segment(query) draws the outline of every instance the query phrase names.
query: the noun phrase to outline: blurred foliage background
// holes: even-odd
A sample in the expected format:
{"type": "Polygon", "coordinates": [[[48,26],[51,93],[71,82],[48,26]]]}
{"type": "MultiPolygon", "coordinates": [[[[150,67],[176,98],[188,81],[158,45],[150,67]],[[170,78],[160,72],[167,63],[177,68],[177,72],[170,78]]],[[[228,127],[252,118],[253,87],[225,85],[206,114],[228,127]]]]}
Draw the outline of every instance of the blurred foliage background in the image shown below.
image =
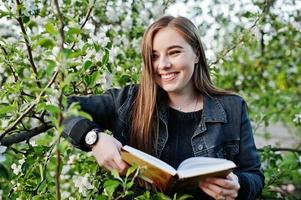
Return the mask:
{"type": "MultiPolygon", "coordinates": [[[[269,141],[265,142],[266,146],[259,149],[262,161],[262,167],[266,176],[266,184],[261,199],[301,199],[301,193],[301,127],[301,56],[301,2],[292,0],[253,0],[231,1],[219,0],[209,1],[179,0],[175,1],[161,0],[140,1],[71,0],[18,0],[14,1],[2,0],[0,4],[0,154],[0,199],[121,199],[129,196],[139,199],[185,199],[189,196],[177,196],[169,197],[159,193],[143,192],[138,194],[132,185],[139,170],[133,166],[125,178],[120,178],[116,172],[108,173],[99,167],[91,155],[75,149],[61,136],[62,128],[61,124],[62,118],[72,114],[81,115],[90,118],[87,114],[80,112],[76,106],[66,109],[66,96],[73,94],[80,95],[99,94],[110,88],[138,82],[141,66],[140,45],[141,37],[146,27],[153,21],[164,14],[181,15],[188,17],[199,27],[214,81],[220,87],[236,91],[247,100],[255,137],[260,127],[272,126],[276,123],[280,123],[292,130],[296,144],[289,146],[268,145],[269,141]]],[[[267,132],[267,139],[289,133],[281,132],[276,135],[267,132]]]]}

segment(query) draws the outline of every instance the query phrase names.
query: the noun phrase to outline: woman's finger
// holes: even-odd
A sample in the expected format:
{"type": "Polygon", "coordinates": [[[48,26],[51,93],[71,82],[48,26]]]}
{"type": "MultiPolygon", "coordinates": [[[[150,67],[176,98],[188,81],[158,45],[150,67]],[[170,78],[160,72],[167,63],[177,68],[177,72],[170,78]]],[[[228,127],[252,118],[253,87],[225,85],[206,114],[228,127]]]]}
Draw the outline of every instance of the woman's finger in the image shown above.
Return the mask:
{"type": "Polygon", "coordinates": [[[215,192],[208,188],[207,188],[205,184],[201,183],[200,186],[201,189],[207,194],[215,199],[219,198],[218,197],[218,196],[215,192]]]}
{"type": "Polygon", "coordinates": [[[237,182],[230,179],[214,178],[210,178],[206,179],[206,182],[214,184],[219,186],[223,188],[233,190],[231,189],[238,190],[239,188],[239,184],[237,182]]]}
{"type": "Polygon", "coordinates": [[[204,182],[201,184],[210,190],[218,196],[231,196],[231,197],[237,193],[236,190],[228,189],[227,189],[215,184],[207,182],[204,182]]]}
{"type": "Polygon", "coordinates": [[[115,157],[114,160],[115,164],[117,165],[119,173],[120,172],[124,172],[128,167],[128,165],[122,160],[120,155],[119,155],[115,157]]]}

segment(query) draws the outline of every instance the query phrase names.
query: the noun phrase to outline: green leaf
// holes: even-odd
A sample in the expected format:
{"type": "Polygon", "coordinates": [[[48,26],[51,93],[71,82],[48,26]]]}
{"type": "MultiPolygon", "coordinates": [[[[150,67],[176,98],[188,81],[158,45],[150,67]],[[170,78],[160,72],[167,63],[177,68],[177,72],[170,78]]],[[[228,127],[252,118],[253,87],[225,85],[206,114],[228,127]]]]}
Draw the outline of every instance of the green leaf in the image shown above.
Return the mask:
{"type": "Polygon", "coordinates": [[[108,200],[108,197],[104,195],[98,195],[96,198],[96,200],[108,200]]]}
{"type": "Polygon", "coordinates": [[[14,105],[10,105],[4,106],[5,105],[0,105],[0,115],[12,112],[16,110],[18,108],[14,105]]]}
{"type": "Polygon", "coordinates": [[[39,46],[40,45],[46,48],[49,48],[54,46],[55,45],[52,39],[47,38],[43,38],[39,40],[35,43],[35,46],[39,46]]]}
{"type": "Polygon", "coordinates": [[[78,114],[78,115],[83,117],[91,121],[93,121],[93,119],[90,114],[87,113],[83,111],[79,111],[78,114]]]}
{"type": "Polygon", "coordinates": [[[46,60],[48,64],[48,65],[46,69],[46,73],[47,75],[51,75],[53,72],[56,66],[56,62],[52,60],[48,60],[50,59],[46,60]]]}
{"type": "Polygon", "coordinates": [[[118,171],[115,169],[111,171],[111,175],[112,174],[114,178],[119,179],[120,177],[118,171]]]}
{"type": "Polygon", "coordinates": [[[114,180],[108,179],[110,180],[105,181],[104,186],[105,189],[109,195],[110,196],[112,196],[117,187],[122,183],[118,182],[120,181],[114,180]]]}
{"type": "Polygon", "coordinates": [[[128,177],[134,172],[137,170],[137,166],[132,166],[128,168],[126,175],[126,177],[128,177]]]}
{"type": "Polygon", "coordinates": [[[172,199],[162,193],[158,193],[160,192],[156,193],[153,197],[154,200],[170,200],[172,199]]]}
{"type": "Polygon", "coordinates": [[[108,63],[105,65],[109,72],[112,73],[112,65],[109,63],[108,63]]]}
{"type": "Polygon", "coordinates": [[[178,198],[177,198],[175,194],[175,196],[176,198],[174,199],[179,200],[193,199],[193,196],[191,195],[185,194],[183,195],[178,198]]]}
{"type": "Polygon", "coordinates": [[[46,112],[47,111],[48,111],[55,115],[56,114],[60,113],[61,109],[57,106],[53,105],[45,105],[46,112]]]}
{"type": "Polygon", "coordinates": [[[70,27],[66,34],[69,36],[75,34],[80,34],[81,33],[81,29],[79,28],[72,27],[71,29],[70,27]]]}
{"type": "Polygon", "coordinates": [[[102,59],[102,64],[104,65],[108,63],[109,59],[109,54],[106,50],[105,53],[102,59]]]}
{"type": "Polygon", "coordinates": [[[0,177],[2,177],[6,179],[9,179],[9,174],[6,168],[0,163],[0,177]]]}
{"type": "Polygon", "coordinates": [[[51,34],[54,35],[58,32],[57,31],[52,22],[48,22],[45,26],[46,33],[47,32],[51,34]]]}
{"type": "Polygon", "coordinates": [[[92,65],[92,61],[88,60],[86,62],[85,60],[84,67],[85,71],[86,70],[90,68],[92,65]]]}
{"type": "Polygon", "coordinates": [[[126,184],[126,188],[129,189],[135,184],[133,183],[135,182],[131,181],[126,184]]]}

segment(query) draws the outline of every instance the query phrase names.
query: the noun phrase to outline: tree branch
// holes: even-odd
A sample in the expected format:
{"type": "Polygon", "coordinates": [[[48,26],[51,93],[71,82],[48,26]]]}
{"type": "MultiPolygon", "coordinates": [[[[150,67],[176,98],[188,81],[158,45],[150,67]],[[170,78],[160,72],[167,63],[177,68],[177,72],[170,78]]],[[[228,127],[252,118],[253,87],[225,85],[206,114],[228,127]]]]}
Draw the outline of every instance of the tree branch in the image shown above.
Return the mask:
{"type": "Polygon", "coordinates": [[[4,137],[1,141],[1,145],[7,146],[7,147],[20,142],[28,140],[35,136],[40,134],[52,128],[53,126],[49,124],[51,123],[46,123],[39,126],[28,131],[23,131],[25,132],[18,133],[4,137]]]}
{"type": "MultiPolygon", "coordinates": [[[[5,61],[5,62],[9,67],[12,72],[12,73],[14,77],[16,83],[18,81],[18,77],[16,76],[16,72],[15,71],[11,65],[5,61]]],[[[0,46],[3,51],[5,55],[5,57],[8,57],[8,54],[5,48],[0,44],[0,46]]]]}
{"type": "MultiPolygon", "coordinates": [[[[301,149],[297,149],[296,147],[296,149],[290,148],[280,148],[272,147],[268,147],[268,149],[274,152],[277,151],[286,151],[298,153],[301,153],[301,149]]],[[[257,151],[263,152],[265,148],[260,148],[256,150],[259,150],[257,151]]]]}
{"type": "MultiPolygon", "coordinates": [[[[230,52],[237,48],[237,46],[243,42],[243,33],[242,33],[239,38],[240,38],[233,46],[228,49],[221,51],[224,52],[222,55],[217,58],[216,61],[213,62],[209,64],[209,67],[213,65],[215,65],[220,62],[220,60],[227,56],[230,52]]],[[[267,1],[264,7],[258,17],[255,21],[253,25],[246,30],[249,32],[254,28],[256,27],[259,21],[263,18],[265,13],[266,13],[267,5],[268,7],[267,1]]]]}
{"type": "Polygon", "coordinates": [[[61,40],[61,44],[60,46],[62,51],[64,48],[64,43],[65,39],[64,32],[64,22],[63,17],[60,11],[60,6],[59,8],[58,0],[54,0],[54,2],[56,9],[59,20],[61,25],[59,30],[60,32],[61,40]]]}
{"type": "MultiPolygon", "coordinates": [[[[56,195],[56,199],[59,200],[61,199],[60,184],[60,174],[61,162],[61,158],[59,146],[60,136],[59,134],[56,146],[56,164],[55,177],[56,195]]],[[[59,5],[58,0],[54,0],[54,3],[56,8],[57,14],[61,24],[60,29],[61,42],[60,49],[61,52],[64,51],[64,43],[65,39],[64,32],[64,22],[62,14],[61,14],[59,5]]],[[[59,103],[59,107],[62,108],[62,95],[63,97],[62,87],[60,90],[59,103]]],[[[59,115],[58,126],[57,128],[61,127],[62,121],[62,112],[60,112],[59,115]]],[[[64,78],[64,74],[62,72],[62,80],[61,80],[62,82],[64,78]]],[[[59,65],[61,67],[62,65],[63,64],[59,65]]]]}
{"type": "MultiPolygon", "coordinates": [[[[17,18],[17,20],[19,24],[25,40],[25,42],[27,49],[30,64],[35,74],[37,82],[37,85],[41,88],[40,82],[39,82],[38,78],[37,69],[36,67],[33,59],[31,46],[29,42],[27,33],[25,28],[24,25],[22,18],[22,14],[21,9],[18,9],[19,15],[17,18]]],[[[21,2],[18,0],[16,0],[17,6],[21,6],[21,2]]]]}
{"type": "MultiPolygon", "coordinates": [[[[94,0],[92,7],[91,5],[85,17],[84,21],[80,27],[80,29],[83,29],[89,18],[91,14],[94,7],[94,5],[95,1],[94,0]]],[[[76,43],[74,41],[73,44],[71,48],[71,50],[73,50],[75,46],[76,43]]]]}
{"type": "Polygon", "coordinates": [[[61,199],[60,188],[60,172],[61,162],[60,151],[57,145],[56,158],[56,162],[57,160],[55,174],[56,190],[56,199],[59,200],[61,199]]]}
{"type": "Polygon", "coordinates": [[[54,82],[60,70],[60,67],[58,67],[58,68],[53,74],[49,82],[46,86],[36,98],[31,104],[15,121],[15,122],[6,129],[4,131],[2,135],[0,135],[0,141],[4,138],[6,134],[7,134],[13,130],[15,129],[15,128],[29,112],[39,103],[40,99],[45,93],[45,92],[54,82]]]}

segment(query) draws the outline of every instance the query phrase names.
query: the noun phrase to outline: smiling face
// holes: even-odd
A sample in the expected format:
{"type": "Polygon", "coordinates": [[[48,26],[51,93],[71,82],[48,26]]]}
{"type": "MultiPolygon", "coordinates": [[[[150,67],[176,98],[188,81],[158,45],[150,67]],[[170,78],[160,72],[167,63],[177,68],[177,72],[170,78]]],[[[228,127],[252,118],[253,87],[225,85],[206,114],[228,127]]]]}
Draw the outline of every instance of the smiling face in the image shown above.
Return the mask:
{"type": "Polygon", "coordinates": [[[193,92],[194,89],[192,77],[194,70],[195,63],[197,63],[198,59],[193,49],[186,41],[178,31],[173,28],[167,27],[158,31],[155,35],[153,39],[152,65],[154,69],[155,77],[154,75],[156,84],[160,86],[164,90],[168,93],[176,93],[183,94],[188,92],[193,92]]]}

